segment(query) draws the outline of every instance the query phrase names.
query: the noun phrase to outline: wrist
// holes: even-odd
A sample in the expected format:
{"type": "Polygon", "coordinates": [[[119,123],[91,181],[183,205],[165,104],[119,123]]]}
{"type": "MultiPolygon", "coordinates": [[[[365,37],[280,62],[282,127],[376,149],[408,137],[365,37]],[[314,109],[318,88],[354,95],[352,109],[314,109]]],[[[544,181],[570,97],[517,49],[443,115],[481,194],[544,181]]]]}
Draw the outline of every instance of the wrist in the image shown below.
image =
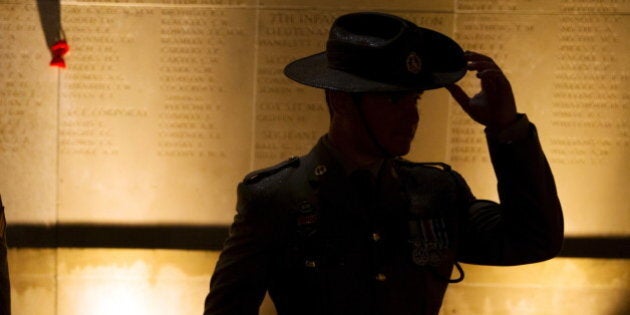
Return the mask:
{"type": "Polygon", "coordinates": [[[515,124],[516,124],[519,119],[523,116],[523,114],[515,113],[514,115],[508,118],[503,119],[500,121],[490,123],[486,125],[486,129],[493,132],[501,132],[501,131],[509,128],[515,124]]]}
{"type": "Polygon", "coordinates": [[[530,123],[526,115],[518,113],[520,114],[516,114],[515,119],[509,124],[500,127],[496,126],[488,126],[485,128],[485,132],[489,140],[493,140],[502,143],[510,143],[522,139],[527,138],[529,131],[529,127],[530,123]]]}

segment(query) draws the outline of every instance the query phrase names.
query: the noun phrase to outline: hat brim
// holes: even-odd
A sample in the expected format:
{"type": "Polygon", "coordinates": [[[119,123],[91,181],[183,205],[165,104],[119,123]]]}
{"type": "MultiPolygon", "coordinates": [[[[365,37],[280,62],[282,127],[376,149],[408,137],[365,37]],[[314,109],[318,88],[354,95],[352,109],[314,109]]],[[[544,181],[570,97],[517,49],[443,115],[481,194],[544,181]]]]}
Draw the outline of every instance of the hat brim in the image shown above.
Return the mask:
{"type": "Polygon", "coordinates": [[[371,92],[391,92],[434,89],[443,87],[456,82],[462,78],[466,73],[465,68],[450,72],[437,72],[431,73],[431,78],[430,82],[420,82],[405,84],[395,84],[373,80],[340,70],[329,68],[327,58],[326,52],[316,54],[290,62],[284,69],[284,74],[291,79],[302,84],[318,88],[343,91],[352,93],[371,92]]]}

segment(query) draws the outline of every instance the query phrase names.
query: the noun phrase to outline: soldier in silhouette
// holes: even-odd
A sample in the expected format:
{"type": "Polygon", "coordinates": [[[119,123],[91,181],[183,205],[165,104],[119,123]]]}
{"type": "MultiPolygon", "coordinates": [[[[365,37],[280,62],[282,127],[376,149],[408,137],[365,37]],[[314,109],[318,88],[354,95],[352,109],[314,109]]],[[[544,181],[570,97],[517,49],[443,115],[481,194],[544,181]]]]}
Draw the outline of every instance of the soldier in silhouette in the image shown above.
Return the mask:
{"type": "Polygon", "coordinates": [[[324,90],[331,118],[329,130],[307,155],[290,159],[278,165],[251,173],[239,184],[237,214],[211,280],[209,293],[205,302],[205,315],[234,314],[256,314],[267,291],[280,315],[332,314],[437,315],[448,284],[464,278],[460,262],[493,265],[513,265],[537,262],[552,258],[560,251],[563,235],[563,218],[552,174],[539,143],[535,127],[524,114],[518,114],[509,82],[492,58],[473,52],[465,52],[447,36],[418,26],[400,17],[377,13],[352,13],[337,18],[331,28],[325,52],[296,60],[285,67],[285,74],[297,82],[324,90]],[[498,181],[500,203],[475,198],[462,177],[445,163],[416,163],[400,158],[408,153],[419,122],[417,103],[424,90],[446,88],[471,118],[484,126],[492,162],[498,181]],[[455,83],[468,71],[475,71],[483,89],[471,98],[455,83]]]}

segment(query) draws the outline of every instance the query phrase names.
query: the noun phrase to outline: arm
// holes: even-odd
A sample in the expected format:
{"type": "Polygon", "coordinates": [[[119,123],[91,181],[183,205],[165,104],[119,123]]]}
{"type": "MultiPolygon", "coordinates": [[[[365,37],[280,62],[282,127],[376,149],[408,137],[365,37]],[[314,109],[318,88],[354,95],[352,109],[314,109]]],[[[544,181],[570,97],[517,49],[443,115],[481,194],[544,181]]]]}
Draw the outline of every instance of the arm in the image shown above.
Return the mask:
{"type": "Polygon", "coordinates": [[[497,65],[489,57],[468,51],[469,70],[477,71],[477,77],[481,79],[482,90],[471,99],[456,85],[447,87],[450,93],[472,119],[486,126],[486,133],[492,162],[498,181],[498,188],[501,204],[479,200],[471,201],[466,216],[460,252],[462,261],[481,264],[508,265],[528,263],[545,260],[554,257],[560,250],[563,237],[563,221],[561,208],[552,174],[539,142],[535,126],[528,121],[526,116],[517,114],[514,98],[509,82],[497,65]]]}
{"type": "Polygon", "coordinates": [[[495,134],[487,131],[487,135],[491,158],[498,181],[500,204],[483,200],[472,200],[465,214],[465,226],[461,239],[460,260],[469,263],[500,265],[512,265],[536,262],[554,258],[561,248],[563,237],[563,216],[553,177],[538,140],[535,127],[528,121],[526,116],[521,116],[507,133],[495,134]],[[517,138],[505,137],[511,139],[504,142],[500,138],[509,134],[517,138]]]}
{"type": "Polygon", "coordinates": [[[238,191],[237,213],[230,229],[230,233],[218,261],[210,283],[210,291],[205,301],[205,315],[235,314],[253,315],[257,314],[267,289],[268,271],[270,262],[274,231],[271,216],[265,213],[265,207],[253,188],[245,184],[239,184],[238,191]]]}

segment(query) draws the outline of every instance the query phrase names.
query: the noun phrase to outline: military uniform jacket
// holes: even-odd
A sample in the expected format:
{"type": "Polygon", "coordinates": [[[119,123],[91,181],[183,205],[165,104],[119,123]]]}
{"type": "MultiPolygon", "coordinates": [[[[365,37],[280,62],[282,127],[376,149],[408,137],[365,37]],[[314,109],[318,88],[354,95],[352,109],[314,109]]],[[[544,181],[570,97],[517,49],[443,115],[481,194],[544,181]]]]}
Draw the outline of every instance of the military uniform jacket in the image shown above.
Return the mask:
{"type": "Polygon", "coordinates": [[[404,314],[425,315],[438,313],[448,283],[463,276],[461,269],[451,272],[458,262],[497,265],[523,264],[549,259],[558,253],[562,239],[562,215],[552,175],[538,142],[534,126],[524,116],[519,122],[524,138],[507,143],[488,137],[491,156],[498,180],[501,204],[475,198],[460,175],[444,164],[418,164],[399,159],[384,160],[378,179],[373,182],[345,172],[328,147],[320,141],[308,155],[287,161],[277,166],[250,174],[238,187],[237,213],[212,278],[204,314],[257,314],[265,292],[269,292],[279,315],[323,315],[404,314]]]}

